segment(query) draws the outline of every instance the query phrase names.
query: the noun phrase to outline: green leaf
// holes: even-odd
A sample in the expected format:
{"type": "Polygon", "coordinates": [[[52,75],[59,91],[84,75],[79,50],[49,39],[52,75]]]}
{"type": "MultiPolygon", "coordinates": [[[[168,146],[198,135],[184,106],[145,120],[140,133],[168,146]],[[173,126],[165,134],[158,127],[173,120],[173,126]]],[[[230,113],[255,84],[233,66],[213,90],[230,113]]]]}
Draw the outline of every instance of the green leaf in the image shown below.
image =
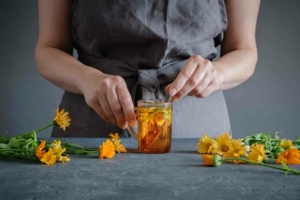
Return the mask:
{"type": "Polygon", "coordinates": [[[261,135],[264,133],[258,133],[254,135],[253,134],[254,139],[259,140],[261,139],[261,135]]]}
{"type": "Polygon", "coordinates": [[[274,138],[275,140],[279,140],[279,138],[278,134],[282,132],[283,131],[277,131],[275,134],[274,138]]]}
{"type": "Polygon", "coordinates": [[[11,148],[8,144],[2,143],[0,143],[0,149],[11,149],[11,148]]]}
{"type": "Polygon", "coordinates": [[[19,149],[20,148],[19,141],[16,139],[18,138],[12,137],[9,141],[8,145],[12,147],[13,148],[19,149]]]}
{"type": "Polygon", "coordinates": [[[6,135],[7,137],[7,132],[0,138],[0,142],[1,142],[7,139],[6,135]]]}

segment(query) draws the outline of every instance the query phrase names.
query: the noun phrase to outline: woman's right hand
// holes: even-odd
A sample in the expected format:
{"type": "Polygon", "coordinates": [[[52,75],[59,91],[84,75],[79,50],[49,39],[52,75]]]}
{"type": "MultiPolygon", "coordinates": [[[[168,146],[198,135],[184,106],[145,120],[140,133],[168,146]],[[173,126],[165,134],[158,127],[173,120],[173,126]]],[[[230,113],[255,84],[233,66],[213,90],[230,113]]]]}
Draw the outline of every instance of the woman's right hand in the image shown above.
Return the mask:
{"type": "Polygon", "coordinates": [[[95,72],[85,75],[81,80],[81,84],[80,89],[84,96],[87,104],[96,111],[99,116],[105,121],[109,123],[117,125],[122,129],[126,129],[126,121],[129,126],[134,126],[136,122],[136,118],[134,110],[134,106],[129,92],[126,84],[123,78],[119,76],[110,75],[97,71],[91,70],[95,72]]]}

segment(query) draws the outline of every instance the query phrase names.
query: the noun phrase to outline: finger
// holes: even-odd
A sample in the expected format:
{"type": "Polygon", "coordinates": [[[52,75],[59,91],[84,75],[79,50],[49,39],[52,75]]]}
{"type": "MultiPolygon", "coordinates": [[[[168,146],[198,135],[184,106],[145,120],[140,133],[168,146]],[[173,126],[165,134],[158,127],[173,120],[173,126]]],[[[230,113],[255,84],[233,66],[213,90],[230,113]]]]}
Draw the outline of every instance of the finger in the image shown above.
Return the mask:
{"type": "Polygon", "coordinates": [[[212,81],[213,79],[212,75],[208,72],[207,72],[204,77],[197,86],[192,89],[188,94],[190,96],[194,96],[199,94],[203,92],[206,88],[212,81]]]}
{"type": "Polygon", "coordinates": [[[186,83],[195,70],[197,66],[197,64],[193,59],[189,59],[186,63],[185,65],[174,81],[173,84],[172,82],[168,88],[168,91],[171,96],[175,96],[181,89],[186,83]]]}
{"type": "Polygon", "coordinates": [[[111,90],[107,91],[107,97],[109,105],[113,113],[115,118],[118,125],[121,129],[125,129],[126,127],[126,121],[124,116],[123,109],[118,97],[116,89],[115,90],[111,90]]]}
{"type": "Polygon", "coordinates": [[[200,94],[194,96],[200,98],[204,98],[208,96],[214,92],[215,92],[217,87],[218,87],[218,83],[215,81],[211,82],[200,94]]]}
{"type": "Polygon", "coordinates": [[[207,75],[207,71],[205,67],[201,66],[197,66],[197,67],[194,72],[187,81],[186,83],[176,95],[177,96],[173,97],[179,99],[188,94],[192,92],[192,91],[196,92],[200,92],[197,90],[202,90],[202,87],[204,87],[200,84],[203,80],[207,75]]]}
{"type": "Polygon", "coordinates": [[[134,107],[131,96],[130,95],[127,89],[126,84],[124,85],[126,86],[122,85],[118,85],[116,89],[116,90],[118,97],[120,103],[122,107],[124,117],[127,122],[128,122],[129,126],[133,127],[135,125],[136,121],[136,116],[134,111],[134,107]]]}
{"type": "Polygon", "coordinates": [[[96,100],[90,103],[92,108],[93,108],[100,117],[106,122],[110,124],[112,124],[112,121],[107,117],[98,101],[98,99],[94,99],[96,100]]]}
{"type": "Polygon", "coordinates": [[[103,110],[105,115],[109,118],[112,123],[117,125],[117,121],[108,101],[108,99],[112,100],[111,98],[107,98],[107,94],[104,92],[99,95],[97,95],[99,103],[103,110]]]}

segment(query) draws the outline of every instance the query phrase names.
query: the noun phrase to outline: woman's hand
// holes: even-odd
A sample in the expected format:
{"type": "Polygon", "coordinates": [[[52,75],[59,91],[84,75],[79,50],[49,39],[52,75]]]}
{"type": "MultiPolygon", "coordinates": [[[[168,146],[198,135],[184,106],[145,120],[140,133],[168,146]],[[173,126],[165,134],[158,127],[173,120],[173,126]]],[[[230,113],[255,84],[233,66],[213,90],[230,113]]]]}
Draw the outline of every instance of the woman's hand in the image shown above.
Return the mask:
{"type": "Polygon", "coordinates": [[[101,73],[101,72],[94,73],[88,74],[82,79],[82,83],[80,88],[85,98],[87,104],[96,111],[99,116],[105,121],[109,123],[117,125],[122,129],[126,129],[126,121],[130,126],[134,126],[136,121],[136,117],[134,111],[134,106],[130,95],[125,82],[123,78],[119,76],[115,76],[101,73]]]}
{"type": "Polygon", "coordinates": [[[219,89],[220,83],[218,76],[218,72],[211,61],[205,59],[198,55],[194,55],[188,59],[185,65],[182,70],[178,75],[174,82],[170,84],[166,87],[166,91],[172,96],[172,101],[178,100],[186,95],[193,96],[200,98],[206,97],[215,91],[219,89]]]}

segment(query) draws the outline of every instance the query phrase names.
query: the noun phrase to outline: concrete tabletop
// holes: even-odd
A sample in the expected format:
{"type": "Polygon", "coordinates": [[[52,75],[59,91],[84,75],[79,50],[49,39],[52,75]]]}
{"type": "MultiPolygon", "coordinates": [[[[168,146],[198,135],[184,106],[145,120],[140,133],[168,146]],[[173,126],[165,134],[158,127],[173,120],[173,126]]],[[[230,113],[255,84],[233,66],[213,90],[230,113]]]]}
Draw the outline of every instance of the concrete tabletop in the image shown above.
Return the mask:
{"type": "MultiPolygon", "coordinates": [[[[98,160],[97,155],[82,156],[76,155],[70,155],[71,159],[69,163],[58,163],[48,166],[37,161],[21,159],[0,159],[0,199],[74,199],[142,199],[182,199],[186,200],[195,199],[205,199],[209,200],[220,199],[245,199],[300,200],[300,175],[290,174],[286,177],[282,171],[259,166],[254,166],[247,164],[237,164],[224,163],[219,167],[204,167],[200,155],[196,153],[196,146],[198,139],[173,139],[171,152],[166,154],[142,154],[137,152],[137,141],[130,138],[121,138],[129,153],[117,153],[113,159],[98,160]]],[[[106,139],[63,138],[62,142],[73,142],[93,148],[97,148],[106,139]]],[[[300,165],[290,165],[289,167],[300,170],[300,165]]]]}

